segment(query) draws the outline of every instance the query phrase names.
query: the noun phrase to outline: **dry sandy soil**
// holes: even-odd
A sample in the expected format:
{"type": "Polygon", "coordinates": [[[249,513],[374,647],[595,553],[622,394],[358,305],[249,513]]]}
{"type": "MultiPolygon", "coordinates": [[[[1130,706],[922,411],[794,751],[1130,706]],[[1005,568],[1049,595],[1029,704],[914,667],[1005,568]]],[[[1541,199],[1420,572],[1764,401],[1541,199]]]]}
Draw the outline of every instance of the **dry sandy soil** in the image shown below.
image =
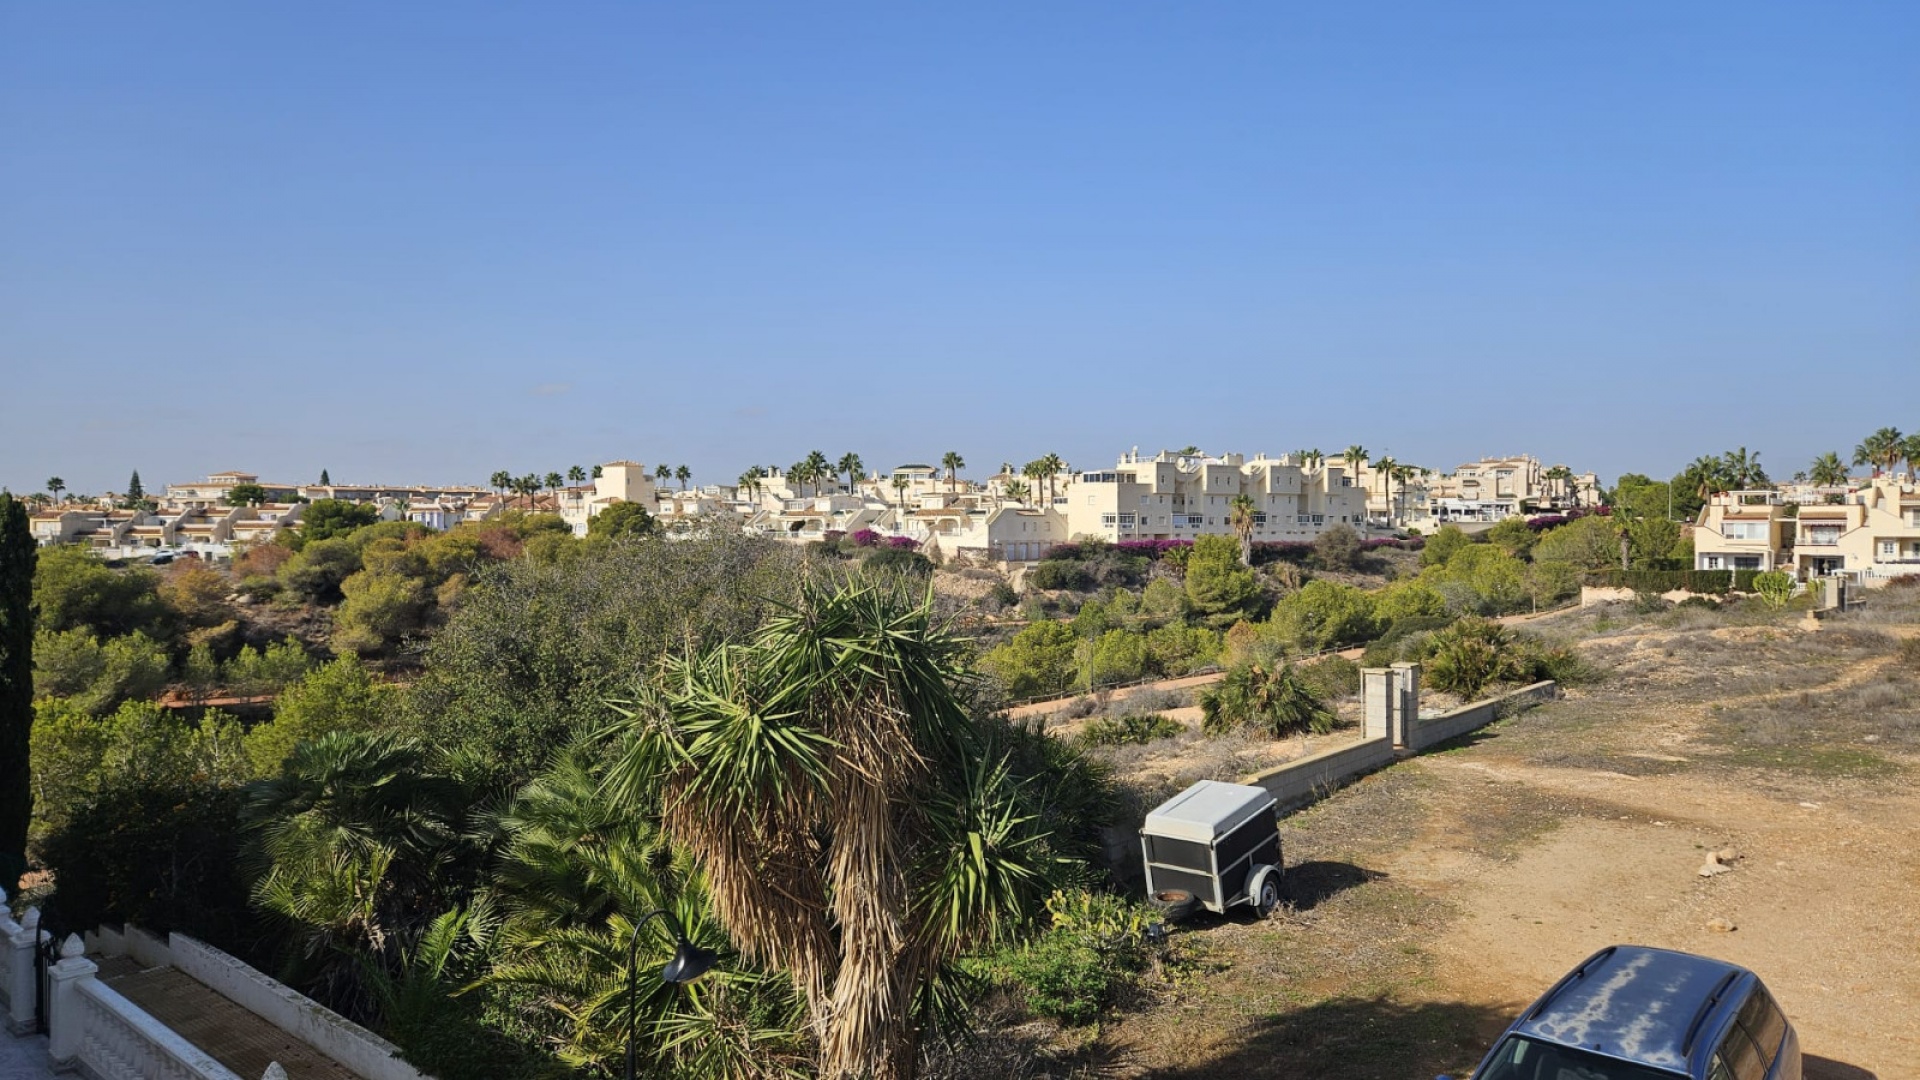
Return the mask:
{"type": "Polygon", "coordinates": [[[1514,1013],[1585,955],[1606,944],[1629,941],[1708,953],[1752,967],[1769,983],[1801,1033],[1810,1080],[1920,1079],[1920,797],[1910,783],[1920,765],[1920,639],[1893,619],[1920,621],[1919,594],[1869,613],[1877,622],[1833,621],[1814,631],[1788,614],[1680,611],[1648,616],[1583,612],[1541,622],[1538,631],[1576,642],[1605,674],[1599,683],[1424,757],[1392,767],[1283,822],[1292,906],[1269,920],[1209,917],[1178,936],[1185,963],[1149,985],[1068,1055],[1042,1053],[1026,1075],[1096,1075],[1221,1080],[1269,1076],[1377,1080],[1465,1074],[1514,1013]],[[1707,852],[1734,849],[1731,872],[1700,876],[1707,852]]]}

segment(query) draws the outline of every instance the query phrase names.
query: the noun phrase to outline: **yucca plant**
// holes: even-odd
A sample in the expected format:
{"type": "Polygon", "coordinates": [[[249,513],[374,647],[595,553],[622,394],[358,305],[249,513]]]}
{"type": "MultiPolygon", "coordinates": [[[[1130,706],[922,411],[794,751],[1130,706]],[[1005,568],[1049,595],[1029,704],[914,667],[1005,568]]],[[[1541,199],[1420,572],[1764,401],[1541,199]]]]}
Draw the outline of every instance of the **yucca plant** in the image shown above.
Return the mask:
{"type": "Polygon", "coordinates": [[[1213,736],[1244,726],[1252,726],[1276,738],[1299,732],[1324,733],[1331,730],[1337,716],[1289,662],[1276,669],[1264,663],[1250,662],[1231,667],[1219,683],[1201,693],[1202,731],[1213,736]]]}
{"type": "Polygon", "coordinates": [[[609,789],[622,805],[660,808],[666,833],[702,870],[719,923],[748,962],[784,972],[809,1022],[821,1077],[896,1080],[914,1075],[921,1035],[938,1014],[952,1015],[953,962],[963,954],[1006,937],[1035,911],[1048,888],[1052,848],[995,743],[996,729],[968,716],[960,697],[962,643],[935,622],[930,592],[914,598],[899,583],[807,582],[797,605],[742,646],[725,646],[672,663],[647,697],[623,711],[625,748],[613,766],[609,789]]]}

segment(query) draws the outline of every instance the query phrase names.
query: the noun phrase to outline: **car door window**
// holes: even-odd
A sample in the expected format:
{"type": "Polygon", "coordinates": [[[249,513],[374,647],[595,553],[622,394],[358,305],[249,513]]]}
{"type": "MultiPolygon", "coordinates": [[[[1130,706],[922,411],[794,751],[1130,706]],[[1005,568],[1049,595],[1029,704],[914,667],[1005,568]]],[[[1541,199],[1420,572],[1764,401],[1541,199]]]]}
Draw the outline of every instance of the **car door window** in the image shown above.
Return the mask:
{"type": "Polygon", "coordinates": [[[1716,1054],[1713,1058],[1707,1080],[1735,1080],[1732,1070],[1722,1055],[1716,1054]]]}
{"type": "Polygon", "coordinates": [[[1738,1025],[1734,1024],[1728,1027],[1718,1054],[1725,1059],[1732,1070],[1734,1080],[1764,1080],[1768,1065],[1767,1059],[1738,1025]]]}
{"type": "Polygon", "coordinates": [[[1753,1041],[1761,1053],[1766,1065],[1770,1066],[1782,1043],[1787,1021],[1763,985],[1757,987],[1738,1013],[1737,1024],[1753,1041]]]}

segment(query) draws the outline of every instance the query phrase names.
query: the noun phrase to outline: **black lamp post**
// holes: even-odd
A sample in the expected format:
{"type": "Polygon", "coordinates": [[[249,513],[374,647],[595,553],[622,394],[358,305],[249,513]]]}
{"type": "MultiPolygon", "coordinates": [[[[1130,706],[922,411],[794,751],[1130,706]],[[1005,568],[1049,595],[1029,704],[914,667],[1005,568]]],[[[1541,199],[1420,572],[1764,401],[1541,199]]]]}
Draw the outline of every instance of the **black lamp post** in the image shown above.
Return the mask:
{"type": "Polygon", "coordinates": [[[687,937],[682,927],[667,908],[651,911],[635,924],[629,946],[627,995],[629,1012],[625,1066],[625,1080],[635,1080],[635,1042],[637,1023],[637,949],[642,929],[655,917],[661,917],[672,932],[676,945],[675,953],[661,973],[662,981],[675,986],[692,982],[708,971],[717,961],[716,953],[693,944],[687,937]]]}

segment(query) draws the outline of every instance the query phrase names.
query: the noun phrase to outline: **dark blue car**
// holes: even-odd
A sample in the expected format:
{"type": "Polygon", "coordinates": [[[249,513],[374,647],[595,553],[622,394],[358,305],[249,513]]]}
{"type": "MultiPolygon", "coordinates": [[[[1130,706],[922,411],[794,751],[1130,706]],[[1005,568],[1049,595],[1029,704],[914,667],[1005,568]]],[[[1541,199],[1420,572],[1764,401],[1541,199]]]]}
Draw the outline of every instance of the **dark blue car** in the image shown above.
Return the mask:
{"type": "Polygon", "coordinates": [[[1515,1021],[1472,1075],[1479,1080],[1802,1080],[1798,1036],[1757,975],[1737,965],[1670,950],[1622,945],[1601,950],[1574,969],[1515,1021]]]}

